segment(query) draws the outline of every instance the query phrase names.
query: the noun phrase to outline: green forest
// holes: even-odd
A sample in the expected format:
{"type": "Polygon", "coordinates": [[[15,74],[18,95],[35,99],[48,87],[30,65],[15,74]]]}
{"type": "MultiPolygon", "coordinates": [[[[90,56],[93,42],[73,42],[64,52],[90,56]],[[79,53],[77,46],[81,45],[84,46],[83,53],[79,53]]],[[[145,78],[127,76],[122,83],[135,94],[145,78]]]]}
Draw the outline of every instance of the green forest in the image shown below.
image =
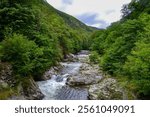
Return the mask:
{"type": "Polygon", "coordinates": [[[57,10],[50,5],[44,0],[0,0],[0,70],[4,68],[2,67],[10,63],[12,66],[14,79],[17,79],[15,86],[9,86],[5,87],[0,85],[0,99],[4,99],[8,97],[14,93],[17,93],[17,89],[20,84],[26,83],[29,79],[33,78],[35,81],[40,80],[41,75],[48,69],[53,66],[55,66],[66,57],[67,54],[71,53],[75,54],[81,50],[90,50],[91,52],[90,59],[92,63],[98,64],[103,71],[108,74],[115,77],[123,86],[131,92],[135,94],[138,99],[150,99],[150,0],[132,0],[130,4],[124,5],[121,11],[122,13],[122,18],[120,21],[113,23],[105,29],[98,30],[95,28],[87,26],[75,18],[58,10],[57,10]]]}
{"type": "Polygon", "coordinates": [[[10,62],[13,66],[14,71],[15,69],[15,74],[21,75],[21,77],[25,77],[30,75],[38,77],[44,71],[51,66],[56,65],[60,61],[69,53],[75,53],[83,49],[87,49],[88,45],[87,35],[91,33],[93,30],[92,28],[88,27],[74,18],[55,9],[46,2],[42,0],[1,0],[0,11],[0,58],[2,62],[10,62]],[[81,33],[83,34],[78,34],[81,33]]]}
{"type": "Polygon", "coordinates": [[[132,0],[130,4],[126,5],[123,6],[122,10],[121,10],[123,15],[121,20],[112,24],[108,28],[104,30],[96,31],[90,38],[94,40],[90,49],[93,51],[91,57],[91,61],[98,63],[102,70],[111,75],[116,77],[119,81],[123,83],[125,88],[131,91],[140,99],[150,99],[150,1],[148,0],[132,0]]]}
{"type": "MultiPolygon", "coordinates": [[[[13,66],[13,73],[15,78],[19,82],[23,82],[23,79],[27,79],[31,77],[35,80],[39,80],[44,71],[48,69],[52,66],[57,65],[59,61],[63,60],[68,53],[76,53],[83,49],[87,49],[89,46],[88,39],[87,37],[95,30],[92,28],[87,26],[78,20],[73,17],[55,9],[44,0],[0,0],[0,69],[2,69],[6,62],[13,66]]],[[[4,92],[3,88],[0,89],[4,92]]]]}

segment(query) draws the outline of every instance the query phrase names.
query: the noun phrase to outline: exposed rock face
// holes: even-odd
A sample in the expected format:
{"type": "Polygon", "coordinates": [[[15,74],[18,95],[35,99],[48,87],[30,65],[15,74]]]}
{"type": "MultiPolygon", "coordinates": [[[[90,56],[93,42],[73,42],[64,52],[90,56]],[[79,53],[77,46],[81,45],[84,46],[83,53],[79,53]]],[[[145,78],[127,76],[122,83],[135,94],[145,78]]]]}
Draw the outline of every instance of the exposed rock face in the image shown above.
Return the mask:
{"type": "Polygon", "coordinates": [[[28,84],[22,84],[23,88],[23,91],[25,99],[32,100],[37,100],[45,98],[44,97],[44,96],[41,92],[36,82],[31,78],[29,79],[28,79],[26,83],[28,84]]]}
{"type": "Polygon", "coordinates": [[[42,99],[44,96],[41,92],[38,86],[35,81],[31,78],[28,79],[28,77],[25,81],[25,83],[23,79],[22,78],[23,82],[18,85],[16,80],[13,76],[13,72],[12,67],[10,64],[6,63],[1,63],[0,61],[0,90],[2,93],[4,89],[10,88],[17,87],[17,88],[15,92],[18,92],[18,94],[11,92],[11,97],[6,97],[10,100],[16,100],[33,99],[31,100],[36,99],[42,99]]]}
{"type": "Polygon", "coordinates": [[[119,100],[123,99],[123,94],[121,89],[119,88],[121,87],[118,87],[116,80],[111,78],[107,78],[103,79],[103,81],[97,84],[93,85],[90,86],[89,91],[89,99],[94,100],[117,100],[121,99],[119,100]]]}
{"type": "Polygon", "coordinates": [[[7,99],[11,100],[40,100],[44,98],[44,96],[41,92],[38,86],[35,81],[31,78],[29,79],[27,79],[22,82],[18,87],[18,89],[19,95],[13,95],[7,99]]]}
{"type": "Polygon", "coordinates": [[[5,86],[3,87],[12,86],[15,84],[15,81],[12,76],[12,66],[10,64],[6,63],[1,63],[0,61],[0,84],[2,87],[5,86]]]}

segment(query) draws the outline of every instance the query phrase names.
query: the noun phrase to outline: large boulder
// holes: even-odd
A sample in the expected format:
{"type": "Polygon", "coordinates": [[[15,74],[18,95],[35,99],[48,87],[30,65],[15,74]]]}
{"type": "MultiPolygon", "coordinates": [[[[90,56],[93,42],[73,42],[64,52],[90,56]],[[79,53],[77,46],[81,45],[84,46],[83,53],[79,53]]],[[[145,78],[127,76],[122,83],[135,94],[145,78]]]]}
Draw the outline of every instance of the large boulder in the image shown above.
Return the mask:
{"type": "Polygon", "coordinates": [[[102,79],[103,77],[100,72],[99,69],[100,68],[96,65],[91,66],[91,65],[84,63],[83,63],[80,69],[78,74],[71,76],[68,77],[66,84],[72,86],[88,85],[95,84],[99,83],[102,79]]]}
{"type": "Polygon", "coordinates": [[[117,85],[117,81],[115,79],[111,78],[107,78],[103,79],[103,81],[97,84],[91,85],[89,89],[89,99],[94,100],[119,100],[123,99],[123,92],[121,88],[117,85]]]}
{"type": "Polygon", "coordinates": [[[70,76],[67,80],[66,84],[70,86],[77,86],[86,85],[90,85],[95,84],[100,82],[102,78],[102,76],[97,76],[93,74],[88,74],[90,75],[87,74],[82,75],[70,76]]]}
{"type": "Polygon", "coordinates": [[[44,98],[44,96],[38,86],[36,82],[31,78],[27,79],[26,79],[22,82],[23,92],[25,99],[32,100],[39,100],[44,98]]]}

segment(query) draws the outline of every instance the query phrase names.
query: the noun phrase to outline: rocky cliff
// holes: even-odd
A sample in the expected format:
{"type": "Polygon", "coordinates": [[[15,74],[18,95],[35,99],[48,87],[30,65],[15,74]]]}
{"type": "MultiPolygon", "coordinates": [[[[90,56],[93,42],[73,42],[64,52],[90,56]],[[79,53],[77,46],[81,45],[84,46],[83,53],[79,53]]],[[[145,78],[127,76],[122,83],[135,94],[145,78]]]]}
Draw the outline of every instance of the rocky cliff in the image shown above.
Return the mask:
{"type": "Polygon", "coordinates": [[[21,80],[20,82],[20,78],[14,78],[12,67],[9,63],[4,63],[0,62],[0,99],[42,99],[44,96],[41,92],[37,85],[33,79],[34,78],[26,79],[21,79],[21,80]]]}

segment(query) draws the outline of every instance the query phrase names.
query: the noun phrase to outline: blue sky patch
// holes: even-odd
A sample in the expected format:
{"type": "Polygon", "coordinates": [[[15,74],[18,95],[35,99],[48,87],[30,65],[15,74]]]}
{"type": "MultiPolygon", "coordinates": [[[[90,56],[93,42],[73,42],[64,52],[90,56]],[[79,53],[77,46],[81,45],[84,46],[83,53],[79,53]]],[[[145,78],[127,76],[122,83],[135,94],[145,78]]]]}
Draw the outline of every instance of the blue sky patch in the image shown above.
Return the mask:
{"type": "Polygon", "coordinates": [[[123,5],[126,4],[130,3],[133,0],[47,0],[48,4],[49,3],[55,8],[73,16],[77,18],[86,24],[90,26],[94,26],[100,28],[106,28],[108,26],[112,23],[117,21],[121,19],[121,15],[122,15],[120,11],[121,10],[123,5]]]}
{"type": "Polygon", "coordinates": [[[62,3],[71,5],[73,1],[74,0],[62,0],[62,3]]]}
{"type": "Polygon", "coordinates": [[[92,25],[99,24],[100,27],[98,28],[104,28],[109,25],[106,21],[102,20],[99,20],[95,19],[99,16],[96,14],[91,14],[85,13],[87,14],[83,14],[79,16],[77,16],[78,19],[85,23],[89,25],[92,25]]]}

